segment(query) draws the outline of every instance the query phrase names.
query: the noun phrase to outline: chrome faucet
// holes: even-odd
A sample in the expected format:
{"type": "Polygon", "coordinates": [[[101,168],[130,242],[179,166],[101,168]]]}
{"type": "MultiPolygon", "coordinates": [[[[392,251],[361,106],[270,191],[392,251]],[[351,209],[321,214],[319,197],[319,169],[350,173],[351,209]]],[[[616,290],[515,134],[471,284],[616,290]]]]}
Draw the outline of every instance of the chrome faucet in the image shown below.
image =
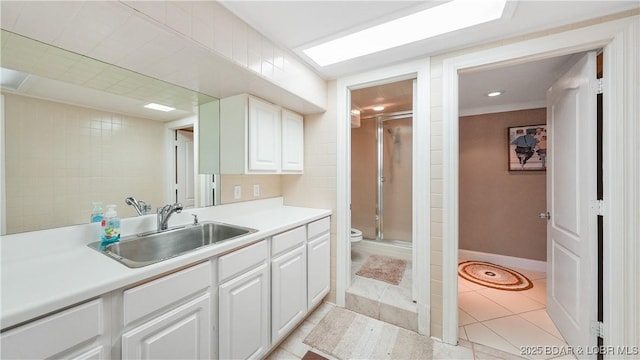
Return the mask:
{"type": "Polygon", "coordinates": [[[157,231],[162,231],[167,229],[168,225],[168,221],[173,213],[180,213],[183,209],[182,203],[176,203],[174,204],[169,204],[157,209],[157,231]]]}
{"type": "Polygon", "coordinates": [[[128,197],[125,199],[125,203],[134,207],[134,208],[138,214],[139,215],[146,215],[150,209],[150,205],[148,205],[142,200],[137,200],[133,197],[128,197]]]}

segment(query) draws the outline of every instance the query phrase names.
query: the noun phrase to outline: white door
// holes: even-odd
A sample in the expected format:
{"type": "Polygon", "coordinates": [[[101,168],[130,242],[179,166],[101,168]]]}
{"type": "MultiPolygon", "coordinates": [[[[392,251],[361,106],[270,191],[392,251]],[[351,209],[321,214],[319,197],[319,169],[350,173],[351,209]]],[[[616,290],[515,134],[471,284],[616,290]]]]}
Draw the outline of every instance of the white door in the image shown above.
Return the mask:
{"type": "Polygon", "coordinates": [[[279,170],[280,166],[281,138],[281,129],[280,112],[278,107],[272,104],[253,98],[249,98],[249,113],[248,117],[249,127],[248,141],[249,161],[248,166],[250,171],[265,171],[274,172],[279,170]]]}
{"type": "Polygon", "coordinates": [[[238,359],[259,358],[264,355],[269,346],[269,327],[268,323],[269,315],[268,300],[269,290],[267,265],[266,264],[221,285],[219,291],[219,359],[238,359]]]}
{"type": "Polygon", "coordinates": [[[182,203],[184,208],[193,208],[195,205],[195,192],[194,147],[193,132],[182,130],[177,130],[176,143],[176,202],[182,203]]]}
{"type": "Polygon", "coordinates": [[[590,330],[591,321],[597,320],[597,218],[592,209],[597,197],[596,188],[596,136],[597,132],[595,83],[596,79],[596,53],[589,53],[582,58],[547,91],[548,156],[547,179],[547,204],[550,215],[547,230],[547,311],[570,346],[595,346],[597,338],[590,330]]]}

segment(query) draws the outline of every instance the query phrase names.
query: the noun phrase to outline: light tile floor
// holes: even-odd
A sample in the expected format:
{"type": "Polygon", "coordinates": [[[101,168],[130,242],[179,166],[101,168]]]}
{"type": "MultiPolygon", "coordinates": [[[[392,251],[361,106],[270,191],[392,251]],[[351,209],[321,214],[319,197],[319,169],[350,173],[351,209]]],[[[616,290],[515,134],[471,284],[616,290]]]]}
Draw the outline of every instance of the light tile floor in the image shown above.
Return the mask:
{"type": "MultiPolygon", "coordinates": [[[[520,346],[535,345],[567,346],[564,340],[546,312],[546,273],[520,269],[513,269],[526,275],[535,285],[532,289],[518,292],[496,290],[472,283],[462,278],[458,278],[459,310],[459,325],[460,347],[472,350],[473,359],[521,359],[520,346]]],[[[394,286],[381,282],[356,276],[355,273],[366,258],[356,254],[352,259],[352,274],[356,287],[348,289],[364,302],[367,297],[374,302],[365,306],[372,313],[358,312],[376,319],[386,320],[381,318],[380,307],[383,302],[391,303],[400,308],[411,309],[410,295],[411,279],[405,275],[399,286],[394,286]]],[[[301,359],[311,347],[303,343],[304,339],[334,305],[323,303],[285,340],[269,355],[269,359],[301,359]]],[[[436,342],[438,347],[442,348],[443,353],[464,351],[464,349],[436,342]]],[[[316,349],[312,350],[330,359],[335,358],[316,349]]],[[[553,356],[530,357],[540,359],[553,359],[553,356]]],[[[555,359],[573,359],[566,356],[555,359]]]]}
{"type": "Polygon", "coordinates": [[[352,249],[352,264],[351,268],[352,282],[346,294],[346,308],[361,314],[393,324],[412,331],[417,331],[417,305],[411,300],[412,273],[411,262],[407,262],[405,272],[400,284],[396,285],[356,275],[356,273],[361,267],[369,256],[352,249]]]}
{"type": "MultiPolygon", "coordinates": [[[[534,284],[533,288],[523,291],[503,291],[482,286],[458,277],[459,324],[459,335],[460,339],[484,345],[516,355],[521,355],[521,347],[543,345],[566,349],[566,343],[546,312],[546,273],[513,268],[528,277],[534,284]]],[[[531,358],[552,359],[553,355],[531,358]]]]}
{"type": "MultiPolygon", "coordinates": [[[[328,303],[323,303],[295,330],[273,351],[267,357],[268,360],[279,360],[300,359],[310,350],[325,357],[330,360],[337,360],[337,358],[311,347],[303,342],[304,340],[313,329],[335,305],[328,303]]],[[[465,340],[460,340],[459,346],[448,345],[425,337],[425,341],[432,343],[432,354],[428,354],[419,360],[439,359],[467,359],[471,360],[498,359],[511,359],[516,357],[502,351],[479,344],[475,344],[465,340]]],[[[374,327],[393,327],[399,329],[399,327],[373,319],[371,319],[366,330],[353,329],[355,332],[362,331],[374,331],[368,328],[373,324],[374,327]]],[[[387,356],[380,359],[388,359],[391,357],[387,356]]],[[[355,342],[352,346],[359,346],[355,342]]],[[[390,355],[390,351],[385,353],[390,355]]]]}

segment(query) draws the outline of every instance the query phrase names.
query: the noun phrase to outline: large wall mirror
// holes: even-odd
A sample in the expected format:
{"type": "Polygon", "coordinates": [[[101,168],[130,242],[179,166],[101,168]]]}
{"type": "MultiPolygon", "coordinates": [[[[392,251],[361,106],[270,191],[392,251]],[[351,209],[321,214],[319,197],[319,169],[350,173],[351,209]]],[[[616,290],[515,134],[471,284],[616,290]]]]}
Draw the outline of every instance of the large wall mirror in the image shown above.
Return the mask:
{"type": "Polygon", "coordinates": [[[6,31],[2,30],[1,74],[2,86],[2,178],[4,189],[2,196],[2,233],[8,234],[85,223],[89,222],[93,202],[118,205],[118,214],[123,218],[137,215],[134,208],[125,204],[125,198],[133,196],[150,204],[154,213],[156,207],[183,199],[191,206],[211,205],[211,180],[214,176],[198,176],[198,157],[209,173],[216,168],[218,154],[211,154],[220,138],[216,127],[218,103],[215,98],[6,31]],[[166,112],[143,107],[151,103],[160,104],[174,109],[166,112]],[[200,156],[199,143],[207,144],[206,156],[200,156]],[[181,185],[175,182],[183,182],[185,194],[176,195],[181,185]],[[201,107],[207,110],[202,112],[208,119],[198,119],[201,107]],[[206,128],[207,134],[198,134],[198,127],[206,128]]]}

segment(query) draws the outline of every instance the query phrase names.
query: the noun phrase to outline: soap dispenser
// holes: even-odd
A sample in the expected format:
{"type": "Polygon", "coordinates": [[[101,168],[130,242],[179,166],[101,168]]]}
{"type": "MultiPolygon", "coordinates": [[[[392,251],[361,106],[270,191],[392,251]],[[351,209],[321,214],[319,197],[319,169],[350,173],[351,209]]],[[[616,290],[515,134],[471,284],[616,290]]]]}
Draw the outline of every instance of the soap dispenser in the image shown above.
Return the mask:
{"type": "Polygon", "coordinates": [[[93,207],[90,218],[92,224],[93,223],[98,222],[98,223],[102,222],[102,221],[104,217],[104,213],[101,202],[93,202],[93,207]]]}
{"type": "Polygon", "coordinates": [[[117,205],[107,205],[107,211],[101,223],[101,247],[103,248],[112,243],[118,242],[120,238],[120,220],[115,209],[117,205]]]}

